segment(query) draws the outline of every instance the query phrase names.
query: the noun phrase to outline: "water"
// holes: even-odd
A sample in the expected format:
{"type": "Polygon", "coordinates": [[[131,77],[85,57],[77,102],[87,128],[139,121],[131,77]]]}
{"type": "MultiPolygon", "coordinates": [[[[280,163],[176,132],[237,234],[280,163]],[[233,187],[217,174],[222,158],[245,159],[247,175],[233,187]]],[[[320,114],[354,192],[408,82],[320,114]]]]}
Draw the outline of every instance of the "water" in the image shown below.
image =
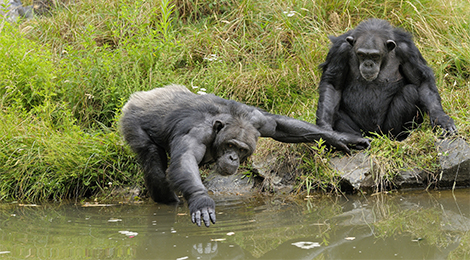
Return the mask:
{"type": "Polygon", "coordinates": [[[251,197],[216,198],[217,210],[217,223],[209,228],[196,226],[190,222],[187,205],[167,206],[150,202],[134,205],[103,205],[84,207],[80,204],[71,203],[39,205],[0,204],[0,259],[301,259],[470,259],[470,189],[463,189],[454,191],[419,191],[371,196],[319,196],[303,199],[280,197],[261,198],[251,197]]]}

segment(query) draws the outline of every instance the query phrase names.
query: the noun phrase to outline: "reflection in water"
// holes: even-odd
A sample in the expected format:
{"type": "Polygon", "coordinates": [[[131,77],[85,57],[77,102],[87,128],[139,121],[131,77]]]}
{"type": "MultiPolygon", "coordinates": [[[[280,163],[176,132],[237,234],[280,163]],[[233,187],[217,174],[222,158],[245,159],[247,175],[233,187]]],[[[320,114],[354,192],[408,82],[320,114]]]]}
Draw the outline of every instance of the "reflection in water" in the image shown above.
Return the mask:
{"type": "Polygon", "coordinates": [[[123,205],[96,207],[84,207],[72,204],[56,205],[40,205],[0,204],[0,258],[63,259],[277,259],[459,259],[470,259],[470,189],[463,190],[426,192],[422,191],[397,193],[392,195],[335,197],[321,196],[304,200],[295,200],[283,197],[263,198],[217,198],[218,222],[209,228],[199,227],[191,223],[186,205],[171,206],[156,204],[150,202],[139,205],[123,205]]]}

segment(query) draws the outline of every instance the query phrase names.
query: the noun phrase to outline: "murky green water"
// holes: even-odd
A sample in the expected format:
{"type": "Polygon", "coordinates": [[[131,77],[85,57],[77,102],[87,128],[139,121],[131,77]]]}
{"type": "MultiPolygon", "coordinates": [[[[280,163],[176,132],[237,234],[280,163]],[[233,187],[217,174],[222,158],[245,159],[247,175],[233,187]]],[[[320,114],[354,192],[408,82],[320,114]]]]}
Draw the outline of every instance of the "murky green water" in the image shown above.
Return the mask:
{"type": "Polygon", "coordinates": [[[0,258],[9,259],[470,259],[470,189],[465,190],[428,192],[422,191],[397,193],[392,195],[335,197],[316,197],[295,201],[284,198],[243,198],[217,199],[217,223],[209,228],[195,226],[190,222],[186,205],[174,206],[159,205],[149,202],[144,204],[89,207],[71,203],[59,205],[55,204],[34,206],[17,204],[0,204],[0,258]]]}

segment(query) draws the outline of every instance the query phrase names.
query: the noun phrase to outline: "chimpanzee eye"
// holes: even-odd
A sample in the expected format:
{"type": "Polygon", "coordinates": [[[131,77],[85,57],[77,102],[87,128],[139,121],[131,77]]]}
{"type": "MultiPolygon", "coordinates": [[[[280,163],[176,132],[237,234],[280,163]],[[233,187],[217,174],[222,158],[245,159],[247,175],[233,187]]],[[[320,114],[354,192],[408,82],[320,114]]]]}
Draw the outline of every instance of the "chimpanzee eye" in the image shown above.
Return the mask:
{"type": "Polygon", "coordinates": [[[371,54],[371,59],[375,60],[379,60],[380,56],[377,54],[373,54],[372,56],[371,54]]]}
{"type": "Polygon", "coordinates": [[[233,148],[233,144],[228,144],[229,149],[230,148],[233,148]]]}

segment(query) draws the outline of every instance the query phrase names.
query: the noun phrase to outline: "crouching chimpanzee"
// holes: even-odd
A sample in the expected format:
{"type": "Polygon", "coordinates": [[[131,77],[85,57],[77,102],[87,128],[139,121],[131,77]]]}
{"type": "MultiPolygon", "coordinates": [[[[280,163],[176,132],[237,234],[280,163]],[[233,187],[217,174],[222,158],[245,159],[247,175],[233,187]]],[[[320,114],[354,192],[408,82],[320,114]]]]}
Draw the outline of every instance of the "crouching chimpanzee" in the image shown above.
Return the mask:
{"type": "Polygon", "coordinates": [[[319,98],[317,112],[317,124],[322,127],[342,132],[355,134],[360,136],[362,130],[366,134],[372,132],[388,134],[399,141],[409,136],[407,131],[423,121],[421,112],[427,112],[433,126],[440,126],[446,134],[452,134],[456,132],[456,128],[452,119],[443,110],[441,101],[432,71],[413,42],[410,34],[399,29],[393,27],[386,21],[375,19],[370,19],[359,24],[356,28],[336,37],[330,37],[332,44],[325,62],[320,65],[323,71],[319,87],[319,98]]]}
{"type": "Polygon", "coordinates": [[[145,182],[152,198],[155,202],[171,203],[180,201],[175,193],[181,191],[189,206],[192,221],[200,226],[202,220],[208,227],[211,221],[215,224],[215,204],[201,182],[198,165],[215,162],[217,172],[223,175],[230,175],[235,173],[240,163],[254,152],[258,137],[270,137],[278,141],[291,143],[312,142],[321,138],[335,147],[349,152],[348,145],[354,146],[359,149],[369,147],[369,141],[355,135],[339,133],[329,130],[325,130],[313,124],[283,116],[271,114],[251,106],[218,97],[214,95],[195,95],[182,85],[171,85],[166,87],[134,93],[122,110],[122,116],[120,120],[121,131],[125,140],[136,153],[144,171],[145,182]],[[168,157],[170,162],[167,170],[168,157]]]}

